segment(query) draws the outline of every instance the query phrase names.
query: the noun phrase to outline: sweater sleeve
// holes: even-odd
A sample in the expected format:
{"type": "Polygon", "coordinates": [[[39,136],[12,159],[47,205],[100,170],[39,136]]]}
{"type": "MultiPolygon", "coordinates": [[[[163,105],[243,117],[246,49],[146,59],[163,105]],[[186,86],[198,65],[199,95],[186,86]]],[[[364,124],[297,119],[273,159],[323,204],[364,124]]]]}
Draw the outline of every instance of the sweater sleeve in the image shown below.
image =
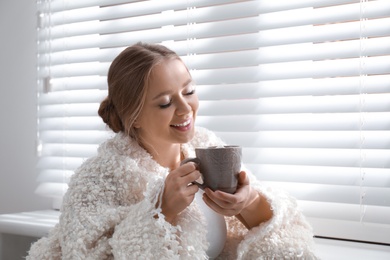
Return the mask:
{"type": "Polygon", "coordinates": [[[178,259],[180,253],[182,249],[177,236],[179,231],[176,227],[165,221],[162,215],[157,212],[153,204],[144,199],[144,201],[133,206],[128,215],[116,226],[114,234],[110,241],[110,244],[112,248],[113,256],[117,259],[178,259]]]}
{"type": "MultiPolygon", "coordinates": [[[[163,187],[163,179],[156,177],[146,181],[135,172],[129,174],[122,166],[131,167],[130,163],[125,164],[115,163],[115,172],[123,174],[117,177],[105,171],[109,168],[100,163],[88,162],[72,178],[69,188],[64,200],[59,224],[52,230],[48,237],[41,239],[32,246],[27,259],[31,260],[58,259],[174,259],[180,254],[181,247],[178,241],[178,231],[176,227],[165,221],[160,208],[156,207],[158,195],[163,187]]],[[[102,158],[96,158],[95,160],[102,160],[102,158]]]]}
{"type": "Polygon", "coordinates": [[[263,197],[267,199],[270,204],[273,211],[273,217],[268,221],[263,223],[258,226],[246,231],[244,226],[235,218],[230,218],[229,222],[230,230],[241,230],[243,237],[237,248],[237,259],[317,259],[315,252],[312,229],[299,209],[295,199],[284,191],[264,186],[248,171],[252,187],[256,189],[263,197]]]}

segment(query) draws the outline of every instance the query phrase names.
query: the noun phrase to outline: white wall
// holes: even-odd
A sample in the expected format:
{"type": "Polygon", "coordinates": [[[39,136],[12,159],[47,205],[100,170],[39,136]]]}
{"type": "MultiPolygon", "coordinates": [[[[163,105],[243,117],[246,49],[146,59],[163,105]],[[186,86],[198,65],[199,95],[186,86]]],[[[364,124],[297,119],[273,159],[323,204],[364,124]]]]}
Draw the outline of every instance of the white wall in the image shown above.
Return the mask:
{"type": "Polygon", "coordinates": [[[36,164],[36,74],[36,13],[35,0],[0,0],[0,109],[1,132],[0,137],[0,214],[49,208],[51,204],[49,200],[34,194],[37,172],[35,168],[36,164]]]}

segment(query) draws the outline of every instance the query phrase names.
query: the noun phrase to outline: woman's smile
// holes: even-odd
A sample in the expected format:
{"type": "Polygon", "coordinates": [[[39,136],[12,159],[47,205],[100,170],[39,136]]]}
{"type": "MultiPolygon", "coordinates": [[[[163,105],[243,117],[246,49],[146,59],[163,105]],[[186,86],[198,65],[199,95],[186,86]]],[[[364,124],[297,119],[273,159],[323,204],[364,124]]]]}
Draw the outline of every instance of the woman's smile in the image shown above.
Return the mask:
{"type": "Polygon", "coordinates": [[[175,124],[171,124],[170,126],[180,131],[186,131],[190,129],[191,129],[192,125],[192,117],[189,118],[185,121],[182,123],[175,124]]]}

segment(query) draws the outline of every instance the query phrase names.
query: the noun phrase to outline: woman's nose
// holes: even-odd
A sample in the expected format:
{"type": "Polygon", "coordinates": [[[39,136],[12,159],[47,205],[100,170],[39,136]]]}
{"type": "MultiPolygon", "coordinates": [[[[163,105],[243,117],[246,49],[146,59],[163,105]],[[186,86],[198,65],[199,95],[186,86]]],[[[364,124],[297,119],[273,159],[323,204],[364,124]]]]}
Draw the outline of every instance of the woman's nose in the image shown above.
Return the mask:
{"type": "Polygon", "coordinates": [[[192,111],[192,108],[189,102],[183,98],[182,99],[181,97],[180,102],[178,102],[178,105],[176,110],[176,114],[179,115],[183,115],[187,114],[192,111]]]}

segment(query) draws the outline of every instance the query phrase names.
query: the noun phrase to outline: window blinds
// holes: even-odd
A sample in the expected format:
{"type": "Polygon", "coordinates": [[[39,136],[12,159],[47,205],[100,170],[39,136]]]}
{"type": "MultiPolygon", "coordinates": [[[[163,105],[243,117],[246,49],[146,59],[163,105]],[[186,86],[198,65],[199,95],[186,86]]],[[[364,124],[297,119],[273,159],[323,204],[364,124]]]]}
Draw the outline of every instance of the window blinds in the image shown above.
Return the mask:
{"type": "Polygon", "coordinates": [[[97,114],[99,103],[107,95],[106,76],[109,65],[116,55],[127,46],[140,41],[164,44],[177,52],[187,64],[196,82],[200,103],[197,125],[206,127],[218,133],[226,142],[244,146],[244,163],[259,179],[271,185],[285,189],[298,199],[299,205],[313,226],[315,235],[390,244],[390,1],[326,0],[289,0],[236,1],[178,0],[163,1],[97,0],[39,0],[37,4],[39,17],[38,41],[38,134],[40,159],[38,165],[40,171],[38,193],[52,197],[58,208],[72,172],[87,158],[95,154],[98,144],[114,134],[107,130],[97,114]]]}

